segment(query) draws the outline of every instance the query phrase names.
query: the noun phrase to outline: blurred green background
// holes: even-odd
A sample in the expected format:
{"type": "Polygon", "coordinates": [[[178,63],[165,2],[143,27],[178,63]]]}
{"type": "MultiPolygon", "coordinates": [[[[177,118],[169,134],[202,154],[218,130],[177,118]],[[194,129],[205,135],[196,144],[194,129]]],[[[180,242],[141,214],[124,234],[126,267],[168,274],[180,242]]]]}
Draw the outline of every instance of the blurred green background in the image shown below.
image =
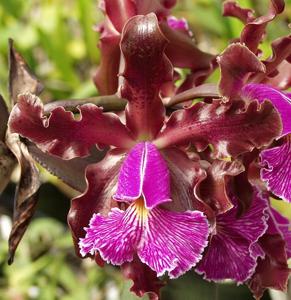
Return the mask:
{"type": "MultiPolygon", "coordinates": [[[[7,266],[7,239],[9,232],[13,205],[12,201],[15,186],[12,182],[1,197],[0,206],[0,299],[6,300],[38,299],[42,300],[69,299],[99,300],[136,299],[134,295],[128,292],[131,282],[125,282],[116,268],[108,266],[101,270],[93,261],[76,259],[73,249],[72,241],[66,225],[66,216],[69,206],[69,200],[73,192],[52,176],[42,171],[43,184],[40,193],[40,200],[37,212],[19,248],[13,266],[7,266]]],[[[82,98],[97,95],[98,93],[91,79],[99,62],[100,57],[97,46],[98,34],[92,28],[103,18],[96,0],[0,0],[0,93],[7,99],[8,60],[7,62],[8,38],[14,38],[16,48],[22,53],[31,68],[45,86],[45,90],[41,98],[46,101],[68,98],[82,98]]],[[[239,21],[221,16],[221,0],[180,0],[173,14],[187,19],[201,49],[213,53],[218,53],[224,49],[230,40],[239,36],[242,26],[239,21]]],[[[226,300],[230,299],[245,300],[253,299],[247,289],[243,287],[237,288],[230,284],[216,285],[201,281],[194,273],[190,273],[172,283],[162,292],[163,300],[226,300]]],[[[288,0],[285,12],[268,27],[268,38],[262,46],[264,56],[271,54],[270,41],[277,37],[288,34],[288,26],[291,14],[291,0],[288,0]]],[[[260,15],[267,10],[267,0],[244,0],[239,2],[242,6],[255,8],[260,15]]],[[[284,205],[279,208],[286,214],[291,214],[284,205]]],[[[218,72],[211,79],[217,80],[218,72]]],[[[271,299],[267,293],[264,299],[271,299]]]]}

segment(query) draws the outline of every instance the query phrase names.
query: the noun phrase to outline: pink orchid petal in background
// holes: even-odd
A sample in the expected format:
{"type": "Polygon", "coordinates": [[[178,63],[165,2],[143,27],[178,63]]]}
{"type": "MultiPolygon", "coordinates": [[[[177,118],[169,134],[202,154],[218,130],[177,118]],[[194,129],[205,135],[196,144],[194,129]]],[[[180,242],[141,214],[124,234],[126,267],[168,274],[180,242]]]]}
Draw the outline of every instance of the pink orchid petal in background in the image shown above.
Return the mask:
{"type": "Polygon", "coordinates": [[[291,202],[291,134],[290,134],[284,138],[282,145],[262,151],[261,155],[262,163],[267,164],[261,171],[261,176],[262,180],[266,183],[268,189],[270,190],[277,196],[288,202],[291,202]]]}
{"type": "Polygon", "coordinates": [[[234,280],[238,283],[243,283],[251,277],[255,270],[258,257],[264,256],[264,253],[258,244],[258,240],[264,234],[267,229],[267,221],[268,217],[266,212],[268,208],[268,201],[256,193],[253,199],[253,202],[249,210],[243,216],[237,217],[238,209],[237,203],[234,208],[223,214],[217,216],[216,225],[216,229],[210,238],[210,241],[203,258],[195,270],[200,274],[203,274],[205,279],[210,280],[218,281],[226,279],[230,279],[234,280]]]}
{"type": "Polygon", "coordinates": [[[187,31],[189,28],[187,20],[185,18],[181,18],[179,19],[174,16],[168,16],[167,20],[167,24],[168,24],[170,28],[178,30],[182,30],[187,31]]]}

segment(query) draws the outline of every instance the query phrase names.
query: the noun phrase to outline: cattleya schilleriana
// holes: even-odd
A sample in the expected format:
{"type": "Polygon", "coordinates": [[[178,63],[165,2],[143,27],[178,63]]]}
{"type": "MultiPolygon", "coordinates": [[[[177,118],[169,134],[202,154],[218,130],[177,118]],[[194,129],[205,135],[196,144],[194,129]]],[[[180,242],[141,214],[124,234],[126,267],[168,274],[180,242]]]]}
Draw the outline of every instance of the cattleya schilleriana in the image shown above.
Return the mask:
{"type": "Polygon", "coordinates": [[[290,54],[290,37],[280,39],[273,44],[274,56],[266,61],[260,61],[257,56],[259,43],[267,23],[284,8],[272,4],[269,13],[258,21],[248,12],[230,1],[224,6],[225,14],[239,16],[246,24],[240,41],[230,45],[217,59],[196,49],[194,53],[204,61],[201,65],[193,63],[189,57],[182,58],[179,49],[172,48],[179,40],[190,47],[184,53],[192,53],[191,35],[186,21],[169,16],[168,7],[159,4],[161,9],[158,14],[134,15],[143,9],[139,1],[123,1],[126,13],[114,18],[114,1],[102,1],[102,8],[108,14],[102,28],[102,62],[95,79],[97,86],[103,84],[102,93],[116,92],[127,101],[125,111],[118,114],[104,111],[93,103],[79,105],[79,119],[61,106],[51,110],[49,116],[45,114],[43,105],[38,97],[29,93],[20,94],[9,118],[9,129],[35,143],[40,150],[68,161],[89,155],[95,146],[106,151],[105,158],[86,167],[87,189],[78,197],[73,199],[68,218],[77,252],[81,257],[94,257],[98,264],[105,262],[121,266],[125,274],[134,280],[133,290],[139,295],[149,292],[157,300],[160,284],[157,278],[165,274],[174,279],[193,268],[207,280],[219,281],[229,279],[239,283],[247,283],[258,299],[268,287],[285,290],[289,273],[287,259],[291,253],[289,221],[270,206],[269,195],[275,195],[290,203],[290,119],[290,95],[281,91],[277,85],[281,64],[286,68],[290,54]],[[191,74],[178,89],[173,83],[176,75],[172,66],[191,68],[191,74]],[[201,84],[216,66],[217,61],[222,75],[219,85],[201,84]],[[204,101],[190,102],[183,108],[178,103],[200,97],[204,101]],[[108,74],[115,75],[107,86],[104,82],[108,74]],[[120,65],[109,64],[110,59],[121,61],[120,65]],[[118,82],[116,69],[121,71],[118,82]],[[173,104],[173,111],[166,111],[173,104]]]}

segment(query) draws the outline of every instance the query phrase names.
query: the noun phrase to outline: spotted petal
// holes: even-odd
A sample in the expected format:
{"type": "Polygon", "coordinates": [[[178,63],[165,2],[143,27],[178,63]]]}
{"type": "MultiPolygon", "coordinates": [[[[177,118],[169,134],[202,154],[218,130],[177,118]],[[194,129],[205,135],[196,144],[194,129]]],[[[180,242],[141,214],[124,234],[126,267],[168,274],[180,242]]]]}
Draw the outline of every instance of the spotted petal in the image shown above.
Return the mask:
{"type": "Polygon", "coordinates": [[[117,191],[114,197],[116,200],[123,201],[132,201],[137,199],[142,196],[145,198],[145,204],[147,208],[152,208],[164,202],[170,201],[170,178],[168,169],[165,161],[155,146],[148,142],[143,142],[138,144],[130,151],[121,168],[118,181],[118,186],[117,191]]]}
{"type": "Polygon", "coordinates": [[[244,282],[251,277],[255,269],[257,262],[257,258],[264,255],[264,253],[257,243],[259,239],[265,232],[267,228],[266,218],[267,220],[266,212],[268,205],[267,201],[256,193],[249,211],[240,217],[237,216],[238,209],[237,205],[232,209],[224,214],[219,215],[217,218],[216,232],[212,236],[207,250],[203,258],[196,269],[198,273],[203,274],[205,279],[217,281],[227,279],[232,279],[239,283],[244,282]]]}
{"type": "Polygon", "coordinates": [[[201,254],[207,243],[208,229],[208,224],[206,219],[202,213],[197,211],[189,211],[181,213],[173,212],[157,208],[150,210],[146,210],[141,199],[133,203],[125,212],[117,208],[113,208],[107,218],[98,214],[94,214],[86,231],[86,237],[80,240],[80,250],[82,255],[99,252],[102,258],[106,261],[116,265],[120,265],[133,260],[136,252],[139,258],[160,276],[168,272],[171,278],[178,277],[194,266],[201,258],[201,254]]]}
{"type": "Polygon", "coordinates": [[[128,102],[126,109],[126,123],[135,136],[143,140],[154,137],[163,125],[165,111],[159,93],[161,86],[166,82],[172,80],[172,67],[170,62],[164,53],[167,42],[159,27],[157,17],[153,14],[149,14],[145,16],[136,16],[130,19],[124,28],[121,41],[121,50],[124,57],[125,67],[121,75],[125,78],[121,88],[121,94],[128,102]]]}
{"type": "Polygon", "coordinates": [[[65,110],[61,106],[54,109],[49,117],[45,116],[42,102],[37,96],[30,94],[22,94],[19,98],[17,105],[13,109],[10,115],[9,126],[12,132],[18,133],[34,142],[43,151],[60,157],[64,159],[71,159],[75,157],[87,156],[92,146],[99,143],[124,148],[130,147],[134,143],[127,128],[123,125],[117,116],[112,113],[103,113],[102,109],[92,104],[84,104],[79,107],[80,115],[80,120],[76,120],[71,112],[65,110]]]}
{"type": "Polygon", "coordinates": [[[200,102],[190,108],[176,111],[171,116],[158,136],[154,143],[159,148],[164,148],[172,145],[193,143],[199,152],[203,150],[210,144],[214,145],[214,157],[237,156],[245,152],[248,152],[255,148],[259,148],[267,145],[280,135],[281,131],[281,122],[278,114],[270,102],[265,102],[260,106],[254,100],[246,108],[243,103],[239,101],[234,101],[231,106],[223,105],[218,101],[214,101],[210,104],[200,102]]]}

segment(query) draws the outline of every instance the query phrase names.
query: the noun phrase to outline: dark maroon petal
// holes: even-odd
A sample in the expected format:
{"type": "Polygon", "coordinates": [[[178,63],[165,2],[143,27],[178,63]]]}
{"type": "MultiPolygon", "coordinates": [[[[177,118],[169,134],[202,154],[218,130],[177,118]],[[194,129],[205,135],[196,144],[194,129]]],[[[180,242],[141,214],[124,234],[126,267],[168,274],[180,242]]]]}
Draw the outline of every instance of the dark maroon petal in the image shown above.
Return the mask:
{"type": "Polygon", "coordinates": [[[266,213],[268,208],[268,202],[257,193],[253,199],[250,209],[244,215],[237,217],[238,207],[236,203],[234,208],[223,214],[217,216],[216,223],[216,228],[210,240],[208,248],[203,258],[196,269],[200,274],[204,274],[204,278],[209,280],[218,281],[226,279],[230,279],[234,280],[238,283],[244,282],[251,277],[255,270],[258,258],[265,254],[257,243],[260,237],[264,234],[267,229],[267,217],[266,213]]]}
{"type": "Polygon", "coordinates": [[[285,60],[278,65],[276,70],[279,73],[272,77],[266,77],[262,82],[270,85],[280,90],[285,90],[291,87],[291,64],[285,60]]]}
{"type": "Polygon", "coordinates": [[[14,201],[13,223],[8,242],[9,246],[9,257],[8,262],[10,265],[13,261],[16,249],[26,230],[35,211],[38,198],[38,190],[40,185],[39,172],[25,145],[21,143],[17,134],[7,133],[6,143],[17,159],[21,169],[21,177],[16,190],[14,201]]]}
{"type": "Polygon", "coordinates": [[[285,243],[280,234],[265,234],[260,240],[260,245],[265,253],[265,258],[263,259],[259,258],[257,267],[254,274],[248,283],[248,285],[254,295],[259,299],[263,296],[264,291],[268,288],[272,288],[278,290],[286,292],[287,288],[288,279],[290,272],[288,268],[285,246],[285,243]]]}
{"type": "Polygon", "coordinates": [[[100,213],[103,215],[107,215],[111,208],[117,205],[112,199],[117,187],[117,179],[124,155],[124,154],[116,150],[111,150],[103,160],[95,164],[88,166],[86,170],[87,190],[80,196],[73,199],[68,216],[68,221],[72,234],[75,245],[76,252],[79,256],[79,249],[78,245],[79,239],[85,236],[84,227],[88,226],[89,221],[94,213],[100,213]]]}
{"type": "MultiPolygon", "coordinates": [[[[265,184],[263,180],[261,180],[260,171],[261,173],[261,168],[262,166],[260,161],[257,158],[249,164],[247,172],[247,179],[251,186],[255,187],[263,192],[267,192],[267,189],[265,184]]],[[[239,185],[239,182],[238,183],[239,185]]]]}
{"type": "Polygon", "coordinates": [[[261,152],[261,158],[266,167],[261,170],[261,176],[262,180],[266,183],[268,189],[274,193],[277,196],[288,202],[291,202],[291,133],[283,139],[284,141],[282,145],[269,149],[267,149],[261,152]]]}
{"type": "Polygon", "coordinates": [[[135,1],[130,0],[104,0],[106,14],[118,32],[121,32],[125,23],[126,23],[128,19],[137,14],[135,1]]]}
{"type": "Polygon", "coordinates": [[[133,280],[133,285],[130,290],[140,297],[144,296],[145,294],[149,295],[150,300],[159,300],[159,292],[160,288],[166,284],[156,277],[156,273],[152,270],[146,265],[140,262],[139,258],[135,258],[132,262],[126,263],[121,266],[121,270],[125,278],[133,280]]]}
{"type": "Polygon", "coordinates": [[[268,145],[272,140],[280,135],[281,131],[281,123],[279,115],[270,102],[263,102],[260,106],[254,101],[249,104],[246,109],[242,109],[244,104],[238,100],[230,105],[223,105],[218,101],[213,101],[212,105],[200,102],[190,108],[176,111],[171,115],[164,128],[153,143],[159,148],[164,148],[168,146],[192,142],[195,145],[198,151],[202,151],[211,143],[214,148],[214,157],[219,158],[230,156],[237,156],[242,153],[251,151],[252,149],[268,145]]]}
{"type": "Polygon", "coordinates": [[[164,1],[156,0],[147,1],[141,0],[132,1],[134,0],[106,0],[101,3],[102,9],[105,15],[105,19],[103,23],[98,26],[96,30],[100,32],[100,41],[99,46],[101,54],[101,62],[94,77],[94,81],[101,95],[107,95],[116,93],[118,88],[118,75],[120,71],[120,66],[121,62],[120,57],[120,46],[119,48],[120,36],[124,25],[133,15],[144,15],[154,11],[159,18],[164,19],[171,12],[168,10],[176,4],[176,0],[168,0],[164,1]]]}
{"type": "Polygon", "coordinates": [[[100,64],[93,79],[96,86],[98,90],[100,95],[106,95],[113,94],[117,92],[118,84],[118,76],[120,61],[120,50],[119,46],[120,38],[120,33],[116,31],[113,25],[107,17],[104,22],[99,26],[100,36],[99,40],[99,44],[101,59],[100,64]]]}
{"type": "Polygon", "coordinates": [[[234,207],[229,196],[230,190],[229,186],[233,177],[239,174],[244,171],[244,167],[239,161],[227,162],[228,161],[215,160],[207,170],[207,178],[201,182],[199,190],[200,192],[200,198],[204,201],[218,214],[223,213],[234,207]]]}
{"type": "MultiPolygon", "coordinates": [[[[266,74],[270,75],[278,66],[281,62],[285,60],[288,61],[288,58],[290,58],[291,48],[291,35],[279,38],[272,42],[271,47],[272,45],[272,56],[266,60],[263,61],[266,67],[266,74]]],[[[289,63],[290,65],[290,60],[289,63]]]]}
{"type": "Polygon", "coordinates": [[[289,259],[291,256],[291,230],[290,228],[291,224],[290,220],[286,218],[280,213],[276,210],[271,207],[270,206],[269,214],[270,212],[270,216],[272,219],[269,223],[268,233],[273,234],[281,233],[283,240],[284,238],[287,257],[289,259]]]}
{"type": "Polygon", "coordinates": [[[111,113],[103,113],[102,109],[92,104],[86,104],[79,107],[80,115],[80,120],[76,120],[72,112],[65,111],[61,106],[52,111],[49,117],[44,117],[43,105],[38,97],[31,94],[24,94],[19,97],[17,105],[12,110],[9,121],[9,125],[12,132],[16,132],[34,142],[43,151],[60,157],[64,159],[71,159],[75,157],[87,156],[91,147],[98,143],[125,148],[134,144],[127,129],[115,114],[111,113]]]}
{"type": "Polygon", "coordinates": [[[260,150],[256,149],[254,151],[246,153],[240,156],[239,160],[244,165],[245,171],[241,173],[234,177],[231,187],[233,194],[239,202],[239,210],[238,215],[242,215],[249,209],[253,199],[254,193],[254,186],[261,190],[265,190],[265,185],[260,179],[260,172],[261,166],[258,161],[259,151],[260,150]]]}
{"type": "Polygon", "coordinates": [[[137,8],[137,13],[140,14],[144,15],[153,12],[159,17],[161,18],[165,17],[170,14],[170,9],[174,6],[176,5],[177,0],[146,0],[148,1],[140,0],[135,0],[137,8]]]}
{"type": "Polygon", "coordinates": [[[32,157],[36,161],[48,171],[52,174],[60,179],[74,189],[80,192],[84,192],[86,188],[85,171],[86,167],[90,164],[95,163],[99,161],[104,157],[104,153],[97,151],[89,156],[84,158],[73,158],[69,162],[60,158],[41,151],[39,148],[32,143],[26,143],[29,152],[32,157]]]}
{"type": "Polygon", "coordinates": [[[266,70],[265,74],[255,74],[250,77],[250,82],[260,82],[269,83],[273,86],[277,86],[283,89],[287,89],[290,84],[291,70],[291,65],[289,60],[291,51],[291,36],[286,36],[279,38],[272,42],[271,47],[272,45],[272,55],[268,59],[261,61],[265,66],[266,70]],[[271,83],[276,77],[276,80],[282,80],[279,82],[275,85],[271,83]]]}
{"type": "Polygon", "coordinates": [[[43,89],[43,85],[40,82],[30,70],[22,56],[15,49],[13,45],[13,41],[11,38],[9,41],[9,92],[12,103],[14,104],[17,102],[17,98],[19,94],[25,93],[29,92],[34,94],[39,95],[43,89]]]}
{"type": "Polygon", "coordinates": [[[290,248],[290,231],[288,235],[288,228],[291,222],[287,220],[276,211],[269,206],[268,211],[269,218],[268,221],[268,229],[265,235],[259,239],[259,243],[265,254],[264,258],[259,258],[257,267],[254,274],[248,283],[249,287],[255,296],[260,299],[267,288],[272,288],[286,292],[288,279],[290,273],[290,269],[288,269],[287,258],[287,254],[290,248]],[[287,239],[286,241],[285,238],[289,239],[289,245],[287,239]]]}
{"type": "Polygon", "coordinates": [[[202,181],[206,178],[207,174],[205,170],[201,166],[198,162],[190,160],[186,153],[176,148],[163,149],[162,153],[164,157],[167,162],[168,167],[170,171],[171,181],[171,195],[172,201],[164,205],[167,209],[175,211],[182,211],[191,210],[195,209],[203,212],[207,215],[208,219],[212,221],[214,218],[214,214],[211,208],[199,198],[199,186],[202,181]]]}
{"type": "Polygon", "coordinates": [[[201,51],[194,42],[193,38],[183,32],[174,29],[168,26],[167,22],[161,22],[160,25],[162,31],[166,38],[168,39],[169,43],[166,48],[165,52],[174,66],[182,68],[190,68],[193,72],[208,69],[211,67],[211,62],[214,57],[214,55],[201,51]]]}
{"type": "Polygon", "coordinates": [[[270,86],[263,84],[248,84],[243,87],[241,93],[241,97],[250,100],[257,100],[261,103],[266,100],[271,101],[274,106],[280,114],[282,121],[283,127],[282,136],[291,132],[291,117],[290,119],[291,111],[291,98],[284,93],[270,86]]]}
{"type": "Polygon", "coordinates": [[[246,44],[246,45],[252,52],[256,52],[259,44],[263,38],[265,31],[266,27],[268,24],[270,22],[279,14],[284,10],[284,0],[271,0],[268,12],[264,15],[259,17],[254,20],[247,23],[242,32],[241,35],[240,42],[246,44]]]}
{"type": "Polygon", "coordinates": [[[252,21],[255,19],[254,12],[252,9],[244,8],[240,7],[238,3],[234,1],[225,1],[223,4],[223,16],[229,16],[234,17],[242,21],[243,23],[247,23],[252,21]]]}
{"type": "Polygon", "coordinates": [[[219,90],[222,96],[228,99],[234,97],[238,95],[247,78],[246,76],[251,74],[253,72],[265,72],[265,67],[263,63],[244,45],[239,43],[235,43],[227,47],[221,55],[217,59],[220,67],[221,73],[221,79],[219,85],[219,90]]]}
{"type": "Polygon", "coordinates": [[[164,118],[164,107],[159,96],[159,92],[162,84],[172,79],[172,67],[164,52],[167,41],[159,29],[157,18],[153,13],[146,16],[135,16],[125,26],[122,37],[121,48],[125,61],[125,69],[123,73],[124,81],[121,90],[121,95],[128,100],[128,104],[126,108],[126,123],[137,138],[144,140],[153,138],[161,128],[164,118]]]}
{"type": "Polygon", "coordinates": [[[177,90],[177,94],[180,93],[184,92],[196,86],[202,85],[206,80],[215,70],[218,66],[218,64],[216,58],[217,57],[213,57],[208,68],[197,70],[193,70],[188,74],[187,74],[185,79],[182,83],[177,90]]]}

